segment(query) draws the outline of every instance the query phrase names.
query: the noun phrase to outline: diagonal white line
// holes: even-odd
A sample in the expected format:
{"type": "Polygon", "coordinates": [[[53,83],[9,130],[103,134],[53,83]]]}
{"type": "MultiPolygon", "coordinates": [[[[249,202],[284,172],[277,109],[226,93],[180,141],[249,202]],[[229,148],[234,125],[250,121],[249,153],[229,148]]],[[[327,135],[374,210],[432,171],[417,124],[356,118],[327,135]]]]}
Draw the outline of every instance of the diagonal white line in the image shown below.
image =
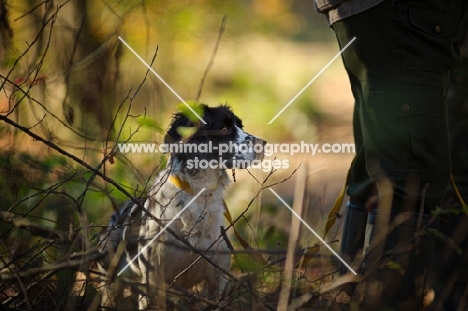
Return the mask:
{"type": "Polygon", "coordinates": [[[199,193],[192,198],[181,211],[180,211],[169,221],[167,225],[163,228],[139,251],[137,255],[136,255],[129,261],[125,267],[121,269],[121,271],[117,273],[117,276],[121,276],[119,275],[126,269],[140,256],[142,252],[146,250],[149,246],[151,244],[172,224],[190,205],[194,202],[196,198],[202,194],[202,192],[206,190],[206,188],[202,188],[199,193]]]}
{"type": "Polygon", "coordinates": [[[153,74],[171,91],[181,102],[185,104],[190,111],[204,124],[208,124],[200,117],[200,115],[195,112],[186,102],[181,96],[179,96],[177,92],[159,75],[144,59],[137,54],[134,50],[122,37],[118,36],[118,39],[136,56],[153,74]]]}
{"type": "Polygon", "coordinates": [[[268,124],[270,124],[284,112],[308,87],[326,70],[349,46],[353,43],[356,38],[355,36],[351,41],[332,58],[319,72],[290,100],[281,111],[277,113],[277,115],[273,118],[272,118],[268,124]]]}
{"type": "Polygon", "coordinates": [[[351,272],[355,275],[357,275],[357,274],[340,256],[319,236],[302,218],[276,193],[273,189],[269,188],[270,191],[288,208],[303,224],[305,226],[328,248],[351,272]]]}

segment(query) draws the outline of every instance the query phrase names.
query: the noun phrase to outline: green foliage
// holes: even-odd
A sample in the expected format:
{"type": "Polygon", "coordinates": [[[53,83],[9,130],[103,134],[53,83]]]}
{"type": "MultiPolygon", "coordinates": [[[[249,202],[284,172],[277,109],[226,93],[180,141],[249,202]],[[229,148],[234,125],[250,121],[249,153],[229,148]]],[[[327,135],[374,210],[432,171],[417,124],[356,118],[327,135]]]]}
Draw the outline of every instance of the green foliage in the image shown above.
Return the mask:
{"type": "Polygon", "coordinates": [[[158,133],[162,134],[164,133],[164,129],[162,129],[160,125],[155,119],[145,115],[146,116],[138,116],[136,119],[137,124],[142,127],[156,130],[158,133]]]}
{"type": "Polygon", "coordinates": [[[203,106],[198,103],[194,101],[189,101],[185,103],[179,103],[177,106],[177,110],[181,113],[193,123],[195,124],[199,122],[200,122],[198,116],[202,118],[203,118],[204,113],[203,106]]]}
{"type": "Polygon", "coordinates": [[[176,130],[178,134],[183,138],[181,139],[187,139],[191,137],[192,135],[196,133],[197,129],[196,127],[178,127],[176,130]]]}

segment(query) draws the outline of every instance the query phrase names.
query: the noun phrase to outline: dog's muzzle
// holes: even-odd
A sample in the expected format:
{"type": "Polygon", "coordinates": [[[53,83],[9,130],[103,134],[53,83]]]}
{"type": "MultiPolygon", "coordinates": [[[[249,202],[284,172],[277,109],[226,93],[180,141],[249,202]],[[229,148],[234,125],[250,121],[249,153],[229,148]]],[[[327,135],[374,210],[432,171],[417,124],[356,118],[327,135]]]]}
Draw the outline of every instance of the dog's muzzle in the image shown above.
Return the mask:
{"type": "Polygon", "coordinates": [[[264,148],[267,142],[264,140],[260,138],[255,138],[254,142],[254,146],[261,146],[261,148],[254,148],[255,154],[255,160],[263,160],[264,158],[264,148]],[[258,150],[262,149],[261,150],[261,151],[258,150]]]}

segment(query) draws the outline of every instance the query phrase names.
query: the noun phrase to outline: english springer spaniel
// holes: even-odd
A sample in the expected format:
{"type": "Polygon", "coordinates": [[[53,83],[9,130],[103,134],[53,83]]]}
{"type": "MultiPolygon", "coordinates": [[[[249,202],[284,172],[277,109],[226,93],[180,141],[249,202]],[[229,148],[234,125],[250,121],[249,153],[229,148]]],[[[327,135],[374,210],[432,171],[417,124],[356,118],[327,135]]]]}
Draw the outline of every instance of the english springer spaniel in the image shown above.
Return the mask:
{"type": "MultiPolygon", "coordinates": [[[[207,298],[215,301],[221,299],[229,278],[224,274],[230,268],[230,252],[223,232],[225,207],[224,198],[226,189],[231,181],[225,169],[246,168],[252,160],[262,160],[264,141],[244,131],[241,121],[228,106],[209,107],[202,104],[203,113],[202,117],[206,124],[193,122],[182,113],[175,114],[169,129],[165,137],[166,149],[170,156],[166,170],[160,172],[143,203],[144,209],[132,203],[128,203],[117,213],[113,215],[107,231],[101,235],[101,248],[103,252],[113,253],[121,241],[125,241],[125,255],[116,268],[127,275],[130,270],[141,284],[139,302],[139,309],[156,308],[165,302],[164,288],[169,285],[175,288],[189,289],[204,282],[207,298]],[[191,133],[184,138],[181,134],[182,128],[191,128],[191,133]]],[[[102,304],[108,307],[122,306],[122,292],[112,292],[112,285],[108,282],[104,287],[102,304]]]]}

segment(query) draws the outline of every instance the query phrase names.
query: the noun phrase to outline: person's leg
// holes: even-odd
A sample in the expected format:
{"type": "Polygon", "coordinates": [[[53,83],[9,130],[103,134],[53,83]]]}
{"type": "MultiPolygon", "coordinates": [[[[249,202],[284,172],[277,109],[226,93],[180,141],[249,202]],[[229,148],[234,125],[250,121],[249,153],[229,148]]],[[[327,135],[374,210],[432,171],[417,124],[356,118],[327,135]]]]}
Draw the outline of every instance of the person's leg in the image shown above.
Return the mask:
{"type": "MultiPolygon", "coordinates": [[[[362,260],[362,253],[364,245],[365,232],[367,221],[367,213],[369,209],[370,202],[375,201],[371,199],[372,194],[376,194],[375,185],[367,173],[363,140],[359,114],[359,110],[362,104],[362,94],[359,81],[355,77],[350,76],[352,90],[355,101],[353,120],[353,126],[356,155],[352,162],[349,174],[349,185],[347,191],[351,198],[347,205],[344,219],[342,237],[340,247],[340,253],[345,261],[351,264],[358,260],[362,260]]],[[[347,273],[348,269],[343,266],[342,273],[347,273]]]]}
{"type": "MultiPolygon", "coordinates": [[[[451,40],[456,36],[456,29],[450,23],[454,18],[442,13],[409,9],[398,5],[394,7],[387,1],[369,10],[333,25],[342,47],[354,37],[358,38],[343,54],[343,60],[351,82],[354,96],[359,90],[361,98],[355,98],[360,128],[363,145],[363,155],[358,147],[357,159],[364,160],[368,176],[352,179],[348,190],[351,200],[361,201],[363,206],[370,200],[365,197],[372,194],[370,183],[375,181],[379,189],[380,202],[376,213],[382,214],[376,218],[385,219],[384,209],[394,211],[419,212],[420,205],[426,213],[440,206],[448,181],[450,170],[445,105],[445,95],[448,69],[453,63],[451,40]],[[434,21],[440,22],[443,26],[427,28],[434,21]],[[436,32],[430,35],[427,31],[436,32]]],[[[396,285],[385,294],[391,294],[389,300],[381,296],[381,301],[390,301],[397,296],[401,298],[415,296],[421,292],[416,286],[426,275],[419,275],[416,283],[413,267],[422,267],[424,272],[427,268],[430,256],[417,256],[422,253],[429,254],[430,242],[423,250],[418,247],[418,233],[421,222],[409,230],[389,227],[390,215],[386,221],[377,221],[374,228],[392,234],[388,239],[403,238],[411,248],[402,255],[407,259],[400,261],[399,265],[385,271],[404,271],[400,282],[413,284],[413,290],[402,292],[397,284],[398,278],[391,280],[382,279],[383,285],[396,285]]],[[[354,176],[363,176],[363,167],[355,161],[352,168],[354,176]]],[[[374,271],[370,279],[379,281],[379,271],[374,271]]],[[[380,244],[383,252],[389,251],[384,239],[380,244]]],[[[436,1],[424,1],[425,8],[436,1]]],[[[387,258],[387,262],[375,262],[379,264],[388,264],[392,260],[387,258]]],[[[345,229],[344,236],[350,231],[345,229]]]]}
{"type": "MultiPolygon", "coordinates": [[[[427,47],[421,46],[415,41],[412,46],[404,47],[405,39],[397,36],[409,36],[409,33],[398,34],[397,23],[404,23],[394,19],[394,15],[400,14],[398,9],[391,7],[389,3],[385,2],[375,8],[337,23],[334,27],[342,47],[356,36],[356,40],[343,54],[343,59],[352,84],[353,94],[362,93],[356,101],[359,122],[354,122],[355,127],[362,127],[354,133],[361,132],[360,137],[354,137],[358,145],[361,139],[364,150],[357,145],[357,158],[353,166],[352,177],[348,191],[352,201],[367,203],[372,191],[371,184],[379,173],[391,178],[395,193],[394,208],[401,209],[403,202],[408,198],[406,191],[408,183],[417,188],[418,194],[418,204],[422,199],[422,193],[427,184],[432,188],[424,197],[428,212],[440,204],[448,180],[450,167],[446,124],[445,97],[448,69],[443,72],[438,68],[443,62],[443,55],[433,54],[428,70],[417,66],[423,55],[405,55],[413,53],[412,49],[434,49],[432,42],[427,42],[427,47]],[[416,64],[412,64],[412,56],[416,59],[416,64]],[[363,161],[368,172],[364,172],[363,161]],[[374,176],[369,178],[368,171],[374,176]]],[[[408,15],[405,22],[410,24],[408,15]]],[[[410,14],[403,9],[403,14],[410,14]]]]}
{"type": "MultiPolygon", "coordinates": [[[[432,310],[456,310],[459,305],[463,303],[463,293],[466,287],[466,278],[468,274],[468,267],[466,263],[468,256],[468,215],[462,211],[463,207],[454,188],[449,186],[446,203],[450,209],[446,222],[441,227],[440,232],[447,238],[438,240],[434,250],[435,256],[430,283],[435,292],[435,300],[432,310]],[[450,239],[453,243],[446,243],[450,239]]],[[[468,202],[468,114],[468,87],[468,50],[466,50],[462,66],[453,71],[451,75],[451,81],[448,94],[448,118],[451,147],[452,171],[454,180],[458,190],[465,203],[468,202]]]]}

